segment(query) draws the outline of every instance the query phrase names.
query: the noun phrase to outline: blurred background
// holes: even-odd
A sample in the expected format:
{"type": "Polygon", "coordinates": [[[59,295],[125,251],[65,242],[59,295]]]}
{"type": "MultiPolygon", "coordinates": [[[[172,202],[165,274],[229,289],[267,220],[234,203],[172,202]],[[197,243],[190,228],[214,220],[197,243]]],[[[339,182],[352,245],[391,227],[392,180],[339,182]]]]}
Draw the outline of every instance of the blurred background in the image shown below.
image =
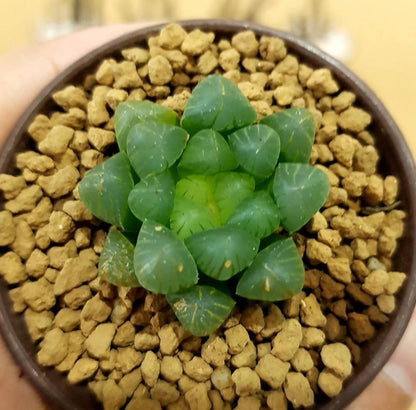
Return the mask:
{"type": "Polygon", "coordinates": [[[387,107],[402,130],[414,154],[416,154],[416,122],[414,118],[414,102],[416,98],[416,25],[414,21],[416,14],[416,0],[362,0],[358,1],[344,0],[201,0],[197,1],[185,0],[17,0],[11,2],[2,0],[0,4],[0,56],[10,50],[49,39],[86,26],[97,25],[106,25],[146,20],[157,21],[197,18],[229,18],[253,21],[275,28],[292,32],[319,46],[345,63],[373,89],[387,107]]]}

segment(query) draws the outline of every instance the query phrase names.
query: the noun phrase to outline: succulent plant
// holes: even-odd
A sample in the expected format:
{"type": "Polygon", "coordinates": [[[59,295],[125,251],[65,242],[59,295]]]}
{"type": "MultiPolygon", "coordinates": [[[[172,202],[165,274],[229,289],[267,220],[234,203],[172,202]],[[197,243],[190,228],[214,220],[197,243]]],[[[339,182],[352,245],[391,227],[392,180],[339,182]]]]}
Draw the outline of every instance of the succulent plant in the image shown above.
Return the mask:
{"type": "Polygon", "coordinates": [[[193,335],[207,335],[216,330],[229,315],[235,303],[234,296],[266,301],[277,301],[290,298],[302,289],[304,278],[303,262],[290,235],[305,225],[325,201],[329,190],[328,178],[322,171],[308,164],[315,131],[312,115],[307,109],[293,108],[272,114],[255,123],[257,116],[249,102],[232,82],[218,75],[210,75],[194,88],[181,118],[172,110],[148,101],[120,103],[115,112],[115,129],[119,152],[89,171],[79,184],[80,199],[96,217],[116,227],[109,231],[99,262],[99,274],[101,278],[117,286],[141,286],[151,292],[164,294],[179,320],[193,335]]]}

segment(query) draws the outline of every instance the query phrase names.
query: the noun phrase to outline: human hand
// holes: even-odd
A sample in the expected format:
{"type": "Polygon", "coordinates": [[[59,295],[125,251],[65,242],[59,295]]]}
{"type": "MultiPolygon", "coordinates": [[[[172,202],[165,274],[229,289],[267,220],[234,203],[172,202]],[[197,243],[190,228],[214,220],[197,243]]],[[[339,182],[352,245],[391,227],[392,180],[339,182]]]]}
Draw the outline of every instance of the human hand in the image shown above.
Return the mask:
{"type": "MultiPolygon", "coordinates": [[[[0,149],[16,122],[30,103],[45,86],[64,69],[90,51],[109,41],[125,33],[144,27],[144,23],[92,28],[70,34],[55,40],[21,49],[12,51],[0,57],[0,149]]],[[[0,336],[0,409],[23,410],[43,410],[47,409],[38,393],[28,381],[14,361],[0,336]]]]}
{"type": "MultiPolygon", "coordinates": [[[[120,35],[138,28],[144,24],[133,24],[89,29],[40,45],[33,46],[24,50],[17,50],[0,57],[0,76],[1,80],[0,91],[0,148],[16,122],[25,109],[47,83],[70,64],[93,49],[120,35]]],[[[379,410],[387,408],[391,410],[408,410],[412,401],[416,396],[416,351],[414,347],[414,341],[416,337],[416,313],[414,313],[408,328],[400,344],[388,364],[369,387],[349,406],[347,410],[360,410],[364,409],[379,410]]],[[[0,386],[1,408],[17,410],[38,410],[47,408],[38,394],[25,378],[0,339],[0,386]]]]}
{"type": "Polygon", "coordinates": [[[416,309],[410,320],[407,328],[397,348],[388,362],[370,385],[364,391],[346,410],[362,410],[366,409],[373,410],[416,410],[416,351],[414,346],[416,337],[416,309]]]}

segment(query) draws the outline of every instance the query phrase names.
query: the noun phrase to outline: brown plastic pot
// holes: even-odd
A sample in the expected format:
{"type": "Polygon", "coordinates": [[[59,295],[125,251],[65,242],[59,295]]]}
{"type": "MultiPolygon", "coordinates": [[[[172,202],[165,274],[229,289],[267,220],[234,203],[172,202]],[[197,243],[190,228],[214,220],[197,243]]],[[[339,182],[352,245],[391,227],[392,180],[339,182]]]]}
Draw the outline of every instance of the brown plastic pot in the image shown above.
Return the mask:
{"type": "MultiPolygon", "coordinates": [[[[229,37],[242,30],[251,29],[258,35],[277,36],[285,41],[289,52],[297,56],[301,62],[316,68],[329,67],[342,89],[353,91],[357,97],[356,103],[372,115],[373,121],[369,129],[376,139],[376,145],[382,159],[380,165],[380,173],[396,175],[400,181],[400,198],[402,205],[408,216],[405,232],[394,259],[394,269],[407,273],[408,278],[397,297],[397,308],[386,325],[378,329],[375,337],[362,348],[361,362],[355,367],[353,375],[347,379],[341,392],[338,396],[330,400],[322,396],[318,397],[319,402],[315,408],[331,410],[344,408],[366,388],[388,360],[403,334],[416,303],[416,211],[416,168],[410,151],[399,129],[381,102],[363,82],[341,63],[316,48],[285,33],[248,23],[213,20],[195,20],[180,23],[188,30],[196,28],[215,32],[220,36],[229,37]]],[[[30,340],[22,315],[13,314],[6,284],[1,279],[0,288],[0,328],[4,339],[14,358],[25,374],[50,406],[54,409],[76,410],[102,408],[86,387],[69,385],[66,381],[66,377],[55,370],[45,368],[37,364],[35,357],[35,346],[30,340]]],[[[51,94],[67,85],[81,83],[84,76],[94,71],[102,59],[110,57],[118,57],[120,49],[136,45],[147,46],[146,40],[157,33],[163,26],[160,25],[141,29],[114,40],[90,53],[73,64],[62,73],[43,90],[22,116],[9,136],[0,154],[0,173],[14,173],[14,154],[29,147],[30,142],[26,130],[33,118],[40,113],[47,113],[55,107],[51,94]]]]}

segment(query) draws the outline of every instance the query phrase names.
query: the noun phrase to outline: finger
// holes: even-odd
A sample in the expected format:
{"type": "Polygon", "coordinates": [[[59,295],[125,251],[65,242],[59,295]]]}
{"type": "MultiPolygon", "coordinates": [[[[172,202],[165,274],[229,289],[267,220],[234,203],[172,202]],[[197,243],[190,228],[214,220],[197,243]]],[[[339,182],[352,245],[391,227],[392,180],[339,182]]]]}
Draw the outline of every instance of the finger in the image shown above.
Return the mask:
{"type": "Polygon", "coordinates": [[[400,385],[402,389],[414,398],[416,398],[416,350],[415,346],[416,334],[416,310],[415,310],[404,335],[390,360],[383,369],[396,383],[400,385]]]}
{"type": "MultiPolygon", "coordinates": [[[[0,124],[0,146],[23,111],[47,83],[51,81],[56,75],[72,63],[95,48],[127,32],[143,27],[144,23],[107,27],[93,28],[77,32],[50,42],[12,51],[0,58],[0,124]]],[[[38,394],[24,377],[0,338],[0,395],[2,402],[1,408],[12,408],[16,410],[27,409],[30,402],[30,409],[39,410],[46,408],[38,394]]]]}
{"type": "Polygon", "coordinates": [[[26,380],[18,367],[14,362],[1,339],[0,340],[0,393],[1,403],[0,408],[5,409],[22,410],[26,410],[29,408],[32,410],[44,410],[47,408],[35,390],[26,380]]]}
{"type": "Polygon", "coordinates": [[[50,61],[58,71],[61,71],[79,58],[103,44],[116,38],[128,32],[147,26],[149,24],[142,22],[140,23],[126,24],[110,26],[95,27],[75,32],[71,34],[43,44],[41,54],[50,61]]]}
{"type": "Polygon", "coordinates": [[[49,42],[9,52],[0,59],[0,124],[0,146],[4,141],[21,114],[46,84],[50,82],[58,73],[87,53],[105,43],[123,34],[145,26],[146,23],[133,24],[92,28],[76,32],[49,42]]]}
{"type": "Polygon", "coordinates": [[[406,393],[383,372],[381,372],[365,390],[353,403],[348,406],[346,410],[361,410],[365,409],[378,410],[383,410],[387,409],[392,410],[408,410],[412,402],[412,398],[406,393]]]}

